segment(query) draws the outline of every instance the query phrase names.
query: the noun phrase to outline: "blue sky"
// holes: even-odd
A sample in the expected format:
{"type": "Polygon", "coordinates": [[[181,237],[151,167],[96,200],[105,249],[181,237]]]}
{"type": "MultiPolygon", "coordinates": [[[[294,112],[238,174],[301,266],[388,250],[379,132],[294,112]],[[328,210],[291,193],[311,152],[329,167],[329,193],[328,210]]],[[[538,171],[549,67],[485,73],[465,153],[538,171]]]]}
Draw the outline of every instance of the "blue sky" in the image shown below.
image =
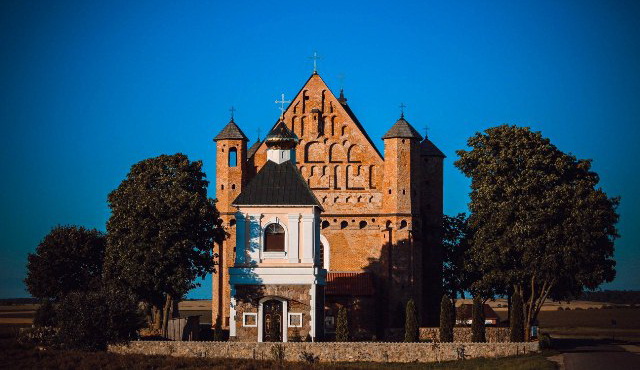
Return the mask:
{"type": "MultiPolygon", "coordinates": [[[[215,180],[215,147],[212,139],[228,120],[230,105],[236,106],[236,121],[253,141],[260,127],[264,133],[280,113],[273,102],[283,93],[291,98],[313,71],[308,57],[316,50],[324,57],[319,63],[319,72],[335,93],[343,85],[349,104],[381,150],[381,137],[399,115],[398,104],[405,102],[407,119],[419,130],[428,125],[430,138],[447,154],[445,173],[445,213],[465,212],[470,184],[453,165],[455,150],[464,148],[466,139],[478,131],[503,123],[530,126],[552,140],[561,150],[591,159],[609,196],[621,196],[620,238],[617,243],[618,278],[603,288],[640,290],[640,232],[638,182],[640,167],[637,159],[640,128],[640,1],[483,1],[349,2],[87,1],[6,1],[0,3],[0,122],[3,128],[0,137],[0,246],[0,297],[26,296],[23,286],[26,256],[55,224],[77,224],[104,230],[109,214],[106,199],[136,161],[160,154],[182,152],[202,162],[211,182],[215,180]]],[[[210,298],[209,279],[191,297],[210,298]]]]}

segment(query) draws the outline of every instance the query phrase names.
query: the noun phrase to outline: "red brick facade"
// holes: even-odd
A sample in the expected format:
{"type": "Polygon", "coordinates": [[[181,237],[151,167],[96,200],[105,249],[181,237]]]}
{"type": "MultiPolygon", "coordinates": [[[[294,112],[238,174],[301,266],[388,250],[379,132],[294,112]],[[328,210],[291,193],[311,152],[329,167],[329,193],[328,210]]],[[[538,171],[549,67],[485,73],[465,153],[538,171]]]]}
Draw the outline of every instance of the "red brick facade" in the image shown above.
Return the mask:
{"type": "MultiPolygon", "coordinates": [[[[321,233],[329,251],[328,268],[329,272],[370,272],[373,277],[378,324],[382,327],[395,326],[394,319],[410,297],[418,304],[422,325],[437,323],[438,306],[441,296],[441,256],[438,231],[442,212],[442,156],[426,156],[421,152],[419,139],[394,137],[384,140],[384,158],[380,154],[343,98],[336,98],[318,74],[313,74],[284,113],[284,122],[301,139],[296,149],[297,165],[323,207],[321,233]]],[[[229,289],[226,269],[233,265],[235,240],[233,221],[235,210],[231,203],[250,179],[266,162],[266,147],[263,143],[251,157],[247,157],[247,142],[242,140],[217,140],[216,183],[217,203],[229,235],[218,251],[220,255],[218,271],[213,277],[213,318],[222,313],[223,325],[228,324],[229,306],[229,289]],[[237,149],[238,167],[228,167],[228,150],[233,147],[237,149]]]]}

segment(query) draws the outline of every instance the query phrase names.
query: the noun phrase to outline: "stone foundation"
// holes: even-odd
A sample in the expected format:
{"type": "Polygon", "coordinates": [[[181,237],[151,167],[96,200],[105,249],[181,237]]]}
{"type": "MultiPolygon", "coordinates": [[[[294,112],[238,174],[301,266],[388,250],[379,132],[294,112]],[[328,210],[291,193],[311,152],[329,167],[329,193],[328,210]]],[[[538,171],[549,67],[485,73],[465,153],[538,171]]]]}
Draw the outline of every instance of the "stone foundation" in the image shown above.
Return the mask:
{"type": "Polygon", "coordinates": [[[108,351],[121,354],[133,354],[160,355],[182,357],[232,358],[245,359],[272,359],[271,350],[274,346],[281,345],[284,349],[286,361],[301,361],[301,353],[306,352],[318,356],[320,362],[434,362],[486,357],[501,357],[539,352],[539,342],[512,343],[409,343],[363,342],[286,343],[203,342],[135,341],[125,345],[110,346],[108,351]]]}

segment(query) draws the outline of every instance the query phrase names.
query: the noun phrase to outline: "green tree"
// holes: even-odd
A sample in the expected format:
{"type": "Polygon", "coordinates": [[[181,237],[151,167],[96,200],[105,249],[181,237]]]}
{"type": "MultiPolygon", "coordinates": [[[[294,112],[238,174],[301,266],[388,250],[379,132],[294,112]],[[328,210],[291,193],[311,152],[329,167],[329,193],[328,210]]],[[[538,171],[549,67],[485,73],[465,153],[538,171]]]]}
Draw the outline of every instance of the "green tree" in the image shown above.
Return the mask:
{"type": "Polygon", "coordinates": [[[118,291],[101,290],[89,292],[71,292],[61,299],[56,308],[57,325],[59,329],[58,336],[59,343],[63,348],[93,351],[98,350],[104,350],[108,344],[125,342],[134,339],[138,330],[141,326],[143,321],[142,316],[138,310],[137,301],[134,296],[118,291]]]}
{"type": "Polygon", "coordinates": [[[460,158],[455,164],[471,181],[469,228],[473,230],[469,258],[480,274],[470,289],[492,287],[502,294],[518,293],[523,298],[526,332],[534,321],[547,297],[560,298],[576,295],[584,289],[594,289],[602,283],[610,281],[615,277],[613,254],[616,231],[618,198],[609,198],[598,186],[599,177],[591,169],[591,160],[578,160],[575,156],[563,153],[539,133],[521,127],[502,125],[477,134],[468,140],[469,151],[461,150],[457,152],[460,158]]]}
{"type": "Polygon", "coordinates": [[[518,292],[515,292],[511,298],[510,313],[510,342],[523,342],[525,339],[525,333],[523,311],[523,305],[522,298],[518,292]]]}
{"type": "Polygon", "coordinates": [[[405,322],[405,335],[404,342],[419,342],[419,328],[417,320],[417,315],[414,300],[410,299],[407,303],[406,307],[405,322]]]}
{"type": "Polygon", "coordinates": [[[453,342],[454,338],[454,329],[455,317],[455,309],[451,300],[447,295],[443,295],[441,302],[440,315],[440,326],[439,330],[440,342],[453,342]]]}
{"type": "Polygon", "coordinates": [[[485,329],[485,322],[483,306],[484,304],[480,297],[473,297],[472,316],[472,342],[486,342],[485,329]]]}
{"type": "Polygon", "coordinates": [[[336,341],[341,342],[348,342],[350,339],[349,327],[347,309],[343,305],[338,311],[336,326],[336,341]]]}
{"type": "Polygon", "coordinates": [[[58,300],[71,291],[87,291],[99,287],[101,279],[105,247],[105,236],[97,230],[76,226],[56,226],[44,238],[37,247],[35,253],[28,254],[27,273],[25,281],[27,289],[34,298],[58,300]]]}
{"type": "Polygon", "coordinates": [[[443,245],[443,289],[446,294],[454,299],[459,296],[464,297],[464,291],[469,288],[470,284],[468,270],[465,265],[465,255],[469,249],[469,241],[470,232],[468,226],[466,213],[460,213],[454,217],[443,215],[442,231],[443,245]]]}
{"type": "Polygon", "coordinates": [[[107,197],[112,214],[107,224],[108,237],[105,261],[105,275],[109,283],[129,288],[146,303],[152,306],[154,329],[162,329],[165,334],[174,301],[185,295],[191,289],[199,285],[195,280],[213,271],[213,245],[222,241],[224,237],[221,221],[213,200],[207,197],[207,181],[200,161],[191,162],[183,153],[149,158],[133,165],[125,180],[107,197]]]}
{"type": "Polygon", "coordinates": [[[36,311],[34,315],[33,324],[36,327],[53,327],[56,325],[55,314],[55,307],[53,303],[50,299],[44,299],[39,306],[36,311]]]}

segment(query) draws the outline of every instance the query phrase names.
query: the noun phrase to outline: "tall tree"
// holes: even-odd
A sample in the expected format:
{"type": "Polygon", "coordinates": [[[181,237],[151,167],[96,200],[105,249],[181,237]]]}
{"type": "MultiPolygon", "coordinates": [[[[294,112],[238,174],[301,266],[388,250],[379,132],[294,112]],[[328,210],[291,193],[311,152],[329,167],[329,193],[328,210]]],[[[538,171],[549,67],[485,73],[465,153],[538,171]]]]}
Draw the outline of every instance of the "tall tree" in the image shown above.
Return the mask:
{"type": "Polygon", "coordinates": [[[411,298],[407,303],[406,307],[405,322],[405,335],[404,342],[419,342],[419,327],[417,319],[417,315],[414,301],[411,298]]]}
{"type": "Polygon", "coordinates": [[[224,237],[221,221],[213,200],[207,197],[207,181],[200,161],[190,161],[184,153],[150,158],[133,165],[125,180],[107,197],[112,214],[107,224],[108,236],[105,260],[105,274],[109,282],[127,287],[153,307],[154,327],[166,329],[173,301],[181,298],[191,289],[199,285],[195,280],[213,271],[213,242],[220,242],[224,237]]]}
{"type": "Polygon", "coordinates": [[[594,289],[602,283],[612,281],[615,275],[615,262],[612,258],[618,217],[616,209],[620,199],[608,197],[598,186],[599,177],[591,168],[591,160],[579,160],[574,156],[561,151],[539,133],[521,127],[502,125],[477,134],[468,140],[469,151],[461,150],[457,152],[460,158],[455,164],[471,181],[471,194],[469,226],[473,231],[469,256],[480,272],[479,278],[471,288],[490,285],[505,293],[519,293],[523,298],[527,334],[547,296],[561,298],[579,293],[584,289],[594,289]]]}
{"type": "Polygon", "coordinates": [[[485,327],[484,309],[483,307],[484,305],[480,297],[473,297],[472,316],[472,342],[486,342],[485,327]]]}
{"type": "Polygon", "coordinates": [[[510,342],[521,342],[525,340],[525,335],[523,312],[523,305],[522,298],[517,290],[513,295],[511,299],[510,316],[509,320],[510,324],[510,342]]]}
{"type": "Polygon", "coordinates": [[[35,253],[28,255],[26,286],[31,295],[36,298],[58,300],[73,291],[86,291],[98,288],[100,284],[105,250],[105,236],[97,230],[76,226],[56,226],[44,238],[37,247],[35,253]]]}
{"type": "Polygon", "coordinates": [[[465,213],[460,213],[454,217],[443,215],[442,233],[443,243],[443,289],[446,294],[454,299],[459,296],[464,297],[465,290],[469,288],[469,278],[465,264],[465,255],[469,248],[469,231],[467,221],[467,217],[465,213]]]}
{"type": "Polygon", "coordinates": [[[343,306],[339,308],[338,313],[336,325],[336,342],[348,342],[350,339],[348,316],[346,307],[343,306]]]}
{"type": "Polygon", "coordinates": [[[440,315],[440,319],[439,336],[441,342],[453,342],[454,340],[455,309],[451,300],[447,295],[443,295],[441,302],[440,315]]]}

